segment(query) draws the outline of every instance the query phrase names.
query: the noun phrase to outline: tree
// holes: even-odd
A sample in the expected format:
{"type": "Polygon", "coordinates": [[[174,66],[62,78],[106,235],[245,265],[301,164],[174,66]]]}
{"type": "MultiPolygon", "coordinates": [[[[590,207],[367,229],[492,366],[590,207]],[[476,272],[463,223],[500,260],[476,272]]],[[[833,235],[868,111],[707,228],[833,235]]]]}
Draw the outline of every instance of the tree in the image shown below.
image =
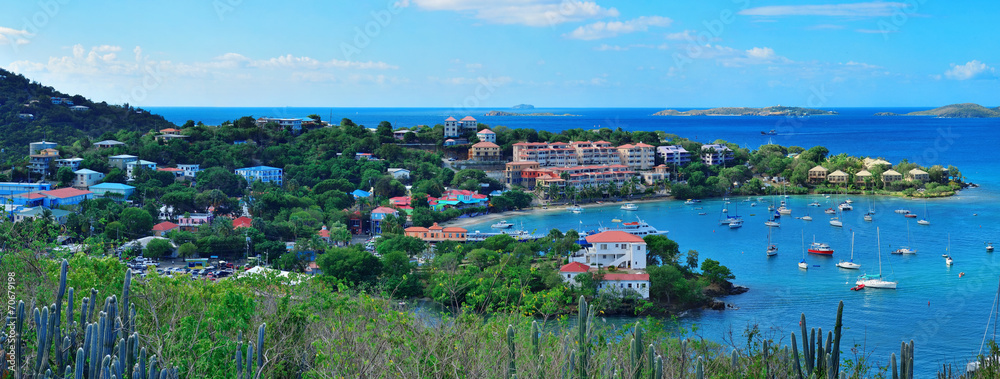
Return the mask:
{"type": "Polygon", "coordinates": [[[726,280],[730,280],[736,278],[729,269],[722,265],[717,261],[711,259],[707,259],[702,262],[701,268],[703,275],[708,279],[710,283],[717,284],[721,283],[726,280]]]}
{"type": "Polygon", "coordinates": [[[375,181],[374,188],[375,195],[380,197],[387,198],[401,196],[405,195],[406,191],[405,186],[397,180],[395,180],[392,176],[386,175],[375,181]]]}
{"type": "Polygon", "coordinates": [[[246,179],[232,172],[221,167],[212,167],[199,171],[196,175],[197,188],[201,191],[216,189],[221,191],[230,197],[241,197],[247,185],[246,179]]]}
{"type": "Polygon", "coordinates": [[[75,175],[73,171],[70,167],[60,167],[56,174],[56,179],[60,182],[59,187],[66,187],[71,185],[75,179],[75,175]]]}
{"type": "Polygon", "coordinates": [[[170,242],[166,239],[155,238],[148,243],[145,250],[144,256],[148,258],[158,258],[167,256],[172,254],[173,247],[170,242]]]}
{"type": "Polygon", "coordinates": [[[384,290],[393,297],[400,298],[406,298],[418,296],[422,293],[422,289],[415,273],[414,272],[415,264],[411,262],[407,254],[401,251],[394,251],[382,255],[383,279],[384,290]]]}
{"type": "Polygon", "coordinates": [[[698,253],[697,251],[692,249],[687,252],[687,258],[686,260],[687,264],[687,268],[692,270],[698,267],[698,253]]]}
{"type": "Polygon", "coordinates": [[[121,214],[120,220],[130,239],[138,238],[147,234],[151,231],[154,219],[152,217],[146,210],[139,208],[130,208],[125,209],[121,214]]]}
{"type": "Polygon", "coordinates": [[[662,235],[649,235],[642,237],[647,245],[647,265],[658,265],[667,264],[676,265],[679,253],[679,245],[674,241],[662,235]]]}
{"type": "Polygon", "coordinates": [[[412,257],[424,251],[427,247],[426,242],[418,238],[401,235],[397,235],[389,238],[382,238],[377,247],[377,251],[384,256],[389,253],[396,252],[401,252],[406,254],[407,256],[412,257]]]}
{"type": "Polygon", "coordinates": [[[326,253],[321,255],[317,259],[317,263],[322,270],[324,276],[328,276],[338,280],[358,285],[367,284],[374,284],[376,280],[382,272],[382,263],[372,254],[354,247],[348,247],[346,248],[334,248],[328,249],[326,253]]]}
{"type": "Polygon", "coordinates": [[[197,247],[194,243],[188,242],[181,245],[178,249],[178,253],[182,258],[186,258],[191,257],[197,254],[197,247]]]}

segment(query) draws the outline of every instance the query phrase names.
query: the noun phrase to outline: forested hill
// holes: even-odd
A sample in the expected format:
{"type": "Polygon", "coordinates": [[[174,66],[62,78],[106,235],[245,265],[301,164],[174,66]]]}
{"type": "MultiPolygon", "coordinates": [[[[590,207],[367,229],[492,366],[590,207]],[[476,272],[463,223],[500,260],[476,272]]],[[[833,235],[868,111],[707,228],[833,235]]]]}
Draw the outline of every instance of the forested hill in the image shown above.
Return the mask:
{"type": "Polygon", "coordinates": [[[37,141],[46,140],[64,144],[71,144],[83,137],[99,138],[106,132],[114,133],[122,129],[142,132],[167,128],[173,125],[162,117],[127,105],[110,105],[105,102],[95,103],[81,96],[63,93],[22,76],[0,68],[0,150],[0,163],[25,156],[28,151],[28,143],[37,141]],[[54,97],[71,99],[74,106],[86,106],[90,110],[73,112],[67,104],[53,104],[54,97]],[[20,114],[32,114],[34,119],[22,118],[20,114]]]}

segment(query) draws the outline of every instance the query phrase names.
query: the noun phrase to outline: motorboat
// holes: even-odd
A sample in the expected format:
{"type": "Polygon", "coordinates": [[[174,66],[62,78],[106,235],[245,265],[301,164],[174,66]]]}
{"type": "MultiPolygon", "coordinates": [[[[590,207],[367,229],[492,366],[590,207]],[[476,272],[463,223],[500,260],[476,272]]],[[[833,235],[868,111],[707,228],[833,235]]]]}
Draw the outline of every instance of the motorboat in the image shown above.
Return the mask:
{"type": "Polygon", "coordinates": [[[491,225],[491,228],[498,229],[506,229],[510,228],[514,226],[514,224],[510,223],[506,220],[502,220],[498,222],[491,225]]]}
{"type": "Polygon", "coordinates": [[[838,205],[839,210],[844,211],[848,211],[853,210],[853,206],[849,203],[846,203],[846,202],[838,205]]]}
{"type": "Polygon", "coordinates": [[[765,225],[769,227],[780,227],[780,223],[776,221],[768,221],[764,223],[766,224],[765,225]]]}
{"type": "Polygon", "coordinates": [[[626,203],[620,207],[620,209],[628,211],[636,211],[638,208],[636,204],[632,203],[626,203]]]}
{"type": "Polygon", "coordinates": [[[810,202],[809,206],[818,207],[822,206],[821,205],[819,202],[815,201],[811,203],[810,202]]]}
{"type": "Polygon", "coordinates": [[[864,221],[868,221],[869,222],[873,221],[873,215],[870,213],[866,213],[863,217],[864,221]]]}
{"type": "Polygon", "coordinates": [[[828,209],[824,211],[824,213],[829,214],[836,214],[836,210],[832,208],[828,208],[828,209]]]}
{"type": "Polygon", "coordinates": [[[945,260],[946,264],[946,265],[951,266],[953,265],[954,261],[952,257],[948,256],[947,256],[945,260]]]}
{"type": "Polygon", "coordinates": [[[743,220],[740,218],[730,222],[729,224],[729,228],[732,229],[737,229],[743,226],[743,220]]]}
{"type": "Polygon", "coordinates": [[[916,254],[916,250],[906,246],[903,246],[891,252],[892,254],[903,255],[912,254],[916,254]]]}
{"type": "Polygon", "coordinates": [[[811,221],[813,220],[811,216],[805,215],[807,216],[802,216],[801,219],[805,221],[811,221]]]}
{"type": "Polygon", "coordinates": [[[683,203],[686,205],[691,205],[695,204],[695,201],[692,199],[688,199],[683,203]]]}
{"type": "Polygon", "coordinates": [[[909,210],[903,209],[897,209],[896,208],[895,213],[900,214],[909,214],[910,212],[909,210]]]}
{"type": "Polygon", "coordinates": [[[572,213],[578,213],[576,214],[582,213],[583,209],[583,208],[577,205],[575,205],[568,208],[572,213]]]}
{"type": "Polygon", "coordinates": [[[930,223],[929,221],[925,219],[922,219],[917,221],[917,223],[920,225],[930,225],[930,223]]]}
{"type": "Polygon", "coordinates": [[[828,244],[824,243],[816,242],[814,241],[810,246],[807,251],[810,253],[814,254],[831,256],[834,251],[828,244]]]}
{"type": "Polygon", "coordinates": [[[905,214],[904,217],[909,218],[916,218],[917,216],[916,214],[908,213],[909,214],[905,214]]]}
{"type": "Polygon", "coordinates": [[[831,226],[838,227],[843,227],[843,222],[837,217],[833,217],[829,222],[831,226]]]}
{"type": "Polygon", "coordinates": [[[987,242],[986,245],[986,251],[989,252],[993,252],[994,248],[992,244],[992,242],[987,242]]]}

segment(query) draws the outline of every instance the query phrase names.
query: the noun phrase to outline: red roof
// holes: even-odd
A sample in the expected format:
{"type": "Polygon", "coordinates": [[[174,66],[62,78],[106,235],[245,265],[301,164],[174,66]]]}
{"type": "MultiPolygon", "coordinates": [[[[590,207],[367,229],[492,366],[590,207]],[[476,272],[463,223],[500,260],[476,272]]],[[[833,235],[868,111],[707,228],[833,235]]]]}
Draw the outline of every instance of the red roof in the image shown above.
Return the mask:
{"type": "Polygon", "coordinates": [[[575,272],[579,273],[588,272],[590,268],[588,265],[578,262],[571,262],[571,263],[564,265],[560,268],[560,272],[575,272]]]}
{"type": "Polygon", "coordinates": [[[459,227],[446,227],[441,231],[446,232],[468,233],[467,229],[459,227]]]}
{"type": "Polygon", "coordinates": [[[428,229],[423,227],[413,226],[414,227],[409,227],[404,230],[406,232],[426,232],[429,230],[428,229]]]}
{"type": "Polygon", "coordinates": [[[476,121],[476,119],[471,116],[467,116],[463,118],[462,117],[461,121],[476,121]]]}
{"type": "Polygon", "coordinates": [[[608,231],[600,233],[594,235],[590,235],[586,237],[587,242],[592,243],[612,243],[616,242],[637,243],[644,243],[643,239],[637,236],[621,231],[608,231]]]}
{"type": "Polygon", "coordinates": [[[156,232],[157,231],[169,231],[175,229],[179,227],[179,225],[168,221],[169,222],[164,222],[157,224],[153,226],[152,231],[156,232]]]}
{"type": "Polygon", "coordinates": [[[444,121],[458,121],[453,117],[449,117],[444,121]]]}
{"type": "Polygon", "coordinates": [[[485,129],[480,131],[477,133],[488,134],[495,134],[494,132],[488,129],[485,129]]]}
{"type": "Polygon", "coordinates": [[[650,145],[641,142],[634,145],[637,147],[641,147],[645,148],[648,147],[652,147],[654,146],[650,145]]]}
{"type": "Polygon", "coordinates": [[[157,171],[174,172],[181,172],[184,171],[178,168],[157,168],[157,171]]]}
{"type": "Polygon", "coordinates": [[[54,190],[46,191],[42,191],[41,193],[47,196],[59,198],[69,198],[77,196],[92,194],[92,191],[81,190],[73,188],[62,188],[54,190]]]}
{"type": "Polygon", "coordinates": [[[248,227],[252,226],[251,225],[252,221],[250,218],[244,216],[240,216],[242,217],[237,218],[232,221],[233,228],[248,227]]]}
{"type": "Polygon", "coordinates": [[[168,128],[166,129],[160,130],[161,133],[173,133],[180,132],[180,130],[172,128],[168,128]]]}
{"type": "Polygon", "coordinates": [[[430,228],[427,229],[431,230],[442,230],[444,229],[435,222],[430,228]]]}
{"type": "Polygon", "coordinates": [[[649,274],[635,274],[613,273],[608,273],[603,275],[603,280],[608,281],[649,281],[649,274]]]}
{"type": "Polygon", "coordinates": [[[399,212],[395,209],[387,207],[380,206],[371,211],[371,213],[396,214],[399,212]]]}
{"type": "Polygon", "coordinates": [[[330,238],[330,232],[326,227],[325,225],[324,225],[321,230],[317,233],[320,237],[325,238],[330,238]]]}
{"type": "Polygon", "coordinates": [[[635,147],[634,145],[630,144],[626,144],[624,145],[618,146],[619,149],[629,149],[635,147]]]}

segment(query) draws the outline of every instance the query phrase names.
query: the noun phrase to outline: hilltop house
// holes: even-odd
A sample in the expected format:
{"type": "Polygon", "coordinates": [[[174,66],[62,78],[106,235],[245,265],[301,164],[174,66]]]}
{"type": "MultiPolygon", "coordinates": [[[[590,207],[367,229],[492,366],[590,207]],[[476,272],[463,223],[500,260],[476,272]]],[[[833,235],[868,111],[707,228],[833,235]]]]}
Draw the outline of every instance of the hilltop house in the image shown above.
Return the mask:
{"type": "Polygon", "coordinates": [[[838,184],[843,184],[848,182],[849,175],[843,171],[837,170],[827,176],[827,180],[831,183],[838,184]]]}
{"type": "Polygon", "coordinates": [[[97,196],[113,198],[122,201],[127,200],[134,191],[135,187],[123,184],[115,183],[102,183],[93,185],[88,188],[91,191],[97,196]]]}
{"type": "Polygon", "coordinates": [[[125,144],[121,142],[114,140],[102,140],[104,141],[96,142],[94,145],[98,148],[111,148],[119,146],[124,146],[125,144]]]}
{"type": "Polygon", "coordinates": [[[29,155],[40,154],[42,150],[49,149],[54,149],[57,147],[57,143],[53,142],[42,141],[38,142],[29,143],[29,155]]]}
{"type": "Polygon", "coordinates": [[[84,159],[77,157],[72,158],[56,159],[55,163],[58,168],[67,167],[75,171],[79,169],[79,166],[84,159]]]}
{"type": "Polygon", "coordinates": [[[601,233],[590,235],[585,238],[591,246],[576,253],[570,258],[570,262],[579,262],[589,266],[602,267],[614,267],[626,269],[646,269],[646,243],[642,238],[622,231],[607,231],[601,233]]]}
{"type": "Polygon", "coordinates": [[[917,168],[914,168],[909,171],[907,175],[908,180],[916,181],[925,182],[929,181],[929,174],[925,171],[921,170],[917,168]]]}
{"type": "Polygon", "coordinates": [[[183,170],[183,177],[188,178],[195,179],[196,175],[200,170],[200,164],[177,164],[177,168],[183,170]]]}
{"type": "Polygon", "coordinates": [[[380,206],[371,211],[371,232],[375,235],[381,235],[382,231],[381,223],[388,215],[399,216],[398,210],[392,208],[380,206]]]}
{"type": "Polygon", "coordinates": [[[127,164],[133,162],[138,161],[138,157],[131,155],[124,154],[112,156],[108,158],[108,162],[109,166],[118,168],[118,169],[123,171],[126,170],[127,164]]]}
{"type": "Polygon", "coordinates": [[[468,153],[468,160],[491,161],[497,161],[501,159],[500,151],[500,147],[494,143],[490,142],[480,142],[472,145],[468,153]]]}
{"type": "Polygon", "coordinates": [[[74,181],[72,186],[78,188],[87,188],[99,182],[106,176],[102,173],[87,169],[80,169],[82,170],[73,171],[76,177],[74,181]]]}
{"type": "Polygon", "coordinates": [[[208,213],[192,213],[181,216],[178,221],[181,230],[192,232],[196,231],[200,225],[210,223],[214,218],[212,214],[208,213]]]}
{"type": "Polygon", "coordinates": [[[488,129],[484,129],[476,133],[478,139],[482,142],[487,142],[496,143],[496,133],[488,129]]]}
{"type": "Polygon", "coordinates": [[[896,171],[891,169],[882,173],[881,177],[884,184],[888,184],[897,181],[903,180],[903,175],[896,171]]]}
{"type": "Polygon", "coordinates": [[[723,165],[733,160],[734,158],[733,151],[727,146],[719,144],[709,144],[701,146],[702,160],[706,165],[723,165]]]}
{"type": "Polygon", "coordinates": [[[137,174],[139,170],[146,169],[154,172],[157,168],[157,163],[149,161],[141,160],[137,160],[126,163],[126,174],[129,180],[135,179],[135,174],[137,174]]]}
{"type": "Polygon", "coordinates": [[[242,168],[234,170],[236,174],[245,178],[249,185],[257,181],[265,183],[274,183],[279,186],[281,186],[283,181],[283,169],[266,166],[257,166],[253,167],[242,168]]]}
{"type": "Polygon", "coordinates": [[[667,145],[669,146],[661,146],[657,147],[657,152],[663,159],[664,163],[671,164],[678,166],[684,165],[691,162],[691,157],[689,152],[681,146],[667,145]]]}
{"type": "Polygon", "coordinates": [[[869,183],[873,178],[873,174],[867,170],[863,170],[855,174],[855,184],[865,185],[869,183]]]}
{"type": "Polygon", "coordinates": [[[808,170],[808,181],[812,183],[818,183],[823,181],[827,179],[827,177],[829,170],[819,165],[818,165],[808,170]]]}
{"type": "MultiPolygon", "coordinates": [[[[626,291],[633,291],[639,294],[643,298],[649,298],[650,283],[648,274],[643,272],[631,273],[625,273],[612,272],[603,274],[603,279],[598,285],[598,292],[615,292],[622,293],[626,291]]],[[[571,286],[577,285],[576,277],[582,274],[591,275],[591,268],[583,263],[577,262],[571,262],[560,267],[560,276],[564,282],[571,286]]]]}
{"type": "Polygon", "coordinates": [[[162,222],[153,226],[152,231],[154,236],[161,237],[165,237],[168,232],[179,229],[179,225],[168,221],[165,222],[162,222]]]}

